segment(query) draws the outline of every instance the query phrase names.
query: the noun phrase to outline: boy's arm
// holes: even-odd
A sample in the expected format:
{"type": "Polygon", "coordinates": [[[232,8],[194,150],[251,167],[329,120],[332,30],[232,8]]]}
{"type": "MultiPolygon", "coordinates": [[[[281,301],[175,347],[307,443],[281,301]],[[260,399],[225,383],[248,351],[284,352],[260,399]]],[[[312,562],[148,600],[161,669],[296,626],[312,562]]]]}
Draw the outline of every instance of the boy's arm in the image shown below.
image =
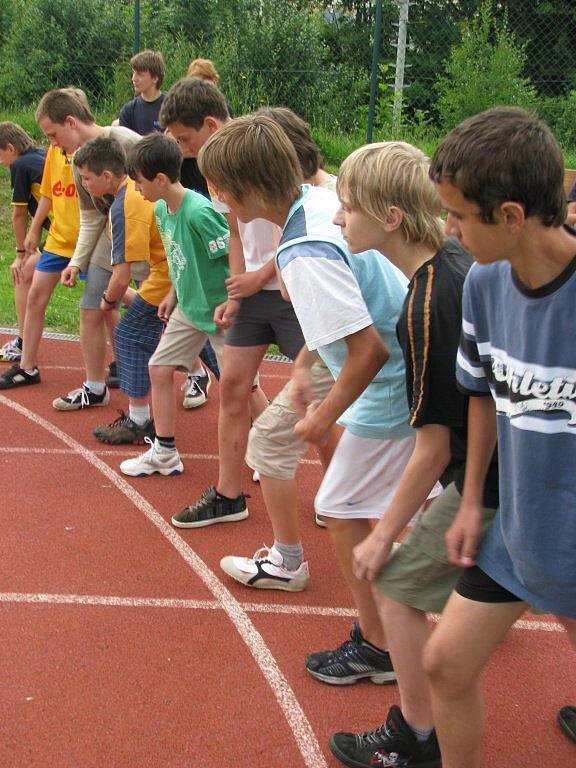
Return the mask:
{"type": "Polygon", "coordinates": [[[416,444],[393,498],[385,514],[367,538],[353,549],[353,569],[357,578],[372,581],[377,577],[388,558],[396,538],[424,503],[450,461],[450,427],[438,424],[427,424],[416,429],[416,444]]]}
{"type": "Polygon", "coordinates": [[[297,412],[304,417],[307,408],[311,405],[314,399],[314,395],[310,381],[310,369],[315,362],[319,359],[318,353],[309,351],[305,343],[293,363],[291,382],[291,400],[297,412]]]}
{"type": "Polygon", "coordinates": [[[116,309],[117,304],[123,297],[129,285],[131,277],[131,263],[127,262],[123,262],[114,265],[112,271],[112,276],[101,301],[100,307],[102,311],[110,311],[116,309]]]}
{"type": "Polygon", "coordinates": [[[51,209],[52,203],[51,199],[41,195],[36,212],[29,227],[28,232],[25,237],[24,246],[27,256],[34,254],[39,246],[42,226],[51,209]]]}
{"type": "Polygon", "coordinates": [[[389,358],[389,352],[384,342],[374,326],[371,325],[345,337],[347,356],[334,385],[324,400],[317,406],[309,407],[305,416],[295,425],[294,432],[304,441],[320,444],[326,439],[328,431],[342,414],[362,393],[389,358]]]}
{"type": "MultiPolygon", "coordinates": [[[[232,213],[226,213],[230,234],[228,254],[228,260],[231,277],[245,274],[245,264],[242,244],[239,231],[237,218],[232,213]]],[[[226,329],[230,327],[234,317],[240,308],[240,298],[233,298],[229,295],[228,300],[217,306],[214,312],[214,321],[219,328],[226,329]]]]}
{"type": "Polygon", "coordinates": [[[465,477],[460,508],[452,525],[446,533],[446,542],[450,561],[459,566],[468,567],[474,565],[474,557],[481,532],[481,528],[484,487],[488,470],[496,445],[496,409],[492,395],[470,397],[469,402],[467,447],[465,477]]]}
{"type": "Polygon", "coordinates": [[[28,210],[26,205],[13,205],[12,210],[12,226],[14,234],[16,254],[14,259],[10,266],[11,277],[14,285],[18,285],[20,282],[22,268],[26,259],[26,251],[24,246],[28,219],[28,210]]]}

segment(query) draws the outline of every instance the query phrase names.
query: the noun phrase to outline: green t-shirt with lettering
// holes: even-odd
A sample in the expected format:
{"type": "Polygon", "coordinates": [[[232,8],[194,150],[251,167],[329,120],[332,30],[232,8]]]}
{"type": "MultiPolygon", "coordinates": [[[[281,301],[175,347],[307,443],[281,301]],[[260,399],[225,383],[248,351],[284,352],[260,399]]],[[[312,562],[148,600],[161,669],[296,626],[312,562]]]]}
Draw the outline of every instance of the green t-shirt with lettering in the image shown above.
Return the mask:
{"type": "Polygon", "coordinates": [[[179,308],[196,327],[208,333],[216,333],[217,327],[213,321],[214,309],[228,298],[224,280],[229,276],[228,254],[229,232],[227,221],[223,215],[215,211],[210,201],[203,196],[191,190],[187,190],[176,213],[170,212],[164,199],[156,202],[154,209],[159,230],[167,256],[171,280],[175,287],[179,308]]]}

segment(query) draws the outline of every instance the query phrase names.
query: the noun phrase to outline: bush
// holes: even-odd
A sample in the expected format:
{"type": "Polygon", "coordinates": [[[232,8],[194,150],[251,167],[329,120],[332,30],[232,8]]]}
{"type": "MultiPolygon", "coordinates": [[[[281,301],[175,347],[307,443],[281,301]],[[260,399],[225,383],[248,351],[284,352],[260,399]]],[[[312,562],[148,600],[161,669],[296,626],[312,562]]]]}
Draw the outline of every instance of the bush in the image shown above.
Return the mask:
{"type": "Polygon", "coordinates": [[[485,0],[481,3],[478,13],[469,21],[462,24],[462,42],[453,48],[446,64],[446,73],[437,80],[435,87],[438,94],[437,107],[443,128],[448,131],[467,117],[497,105],[509,105],[531,107],[535,102],[535,90],[522,75],[525,64],[524,47],[517,44],[514,37],[508,30],[506,20],[499,22],[492,17],[489,1],[485,0]]]}

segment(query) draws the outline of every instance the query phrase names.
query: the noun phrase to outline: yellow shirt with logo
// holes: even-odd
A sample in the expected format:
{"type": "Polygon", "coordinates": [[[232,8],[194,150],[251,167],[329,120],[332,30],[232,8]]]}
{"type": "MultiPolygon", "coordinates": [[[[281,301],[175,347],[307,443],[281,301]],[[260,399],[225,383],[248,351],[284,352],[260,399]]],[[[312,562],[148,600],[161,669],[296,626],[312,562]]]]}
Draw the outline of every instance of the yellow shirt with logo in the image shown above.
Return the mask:
{"type": "Polygon", "coordinates": [[[40,190],[41,195],[51,199],[53,218],[45,245],[46,250],[69,259],[74,251],[79,231],[79,210],[78,201],[72,166],[72,157],[68,156],[58,147],[50,146],[47,152],[40,190]]]}

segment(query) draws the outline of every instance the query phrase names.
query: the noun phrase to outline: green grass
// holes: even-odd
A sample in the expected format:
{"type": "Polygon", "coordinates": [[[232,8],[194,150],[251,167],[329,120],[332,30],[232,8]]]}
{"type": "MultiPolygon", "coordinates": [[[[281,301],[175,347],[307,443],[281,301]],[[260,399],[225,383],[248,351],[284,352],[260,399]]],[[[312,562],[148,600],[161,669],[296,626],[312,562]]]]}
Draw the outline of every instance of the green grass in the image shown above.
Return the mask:
{"type": "MultiPolygon", "coordinates": [[[[14,241],[11,224],[10,187],[8,170],[0,166],[0,326],[16,326],[16,320],[9,266],[14,256],[14,241]]],[[[50,330],[74,333],[78,332],[78,303],[82,290],[81,282],[73,289],[58,286],[48,307],[46,318],[46,329],[50,330]]],[[[314,130],[315,138],[322,150],[328,170],[336,174],[341,161],[357,147],[365,143],[365,134],[343,135],[332,134],[324,129],[314,130]]],[[[36,139],[40,139],[40,132],[34,120],[34,110],[30,108],[23,108],[17,111],[0,111],[0,120],[12,120],[21,124],[36,139]]],[[[420,136],[406,136],[404,140],[411,141],[431,156],[439,140],[437,136],[418,135],[420,136]]],[[[576,168],[576,148],[564,152],[566,167],[576,168]]],[[[102,124],[109,124],[113,116],[106,111],[97,114],[97,120],[102,124]]],[[[374,140],[378,141],[386,137],[374,136],[374,140]]]]}

